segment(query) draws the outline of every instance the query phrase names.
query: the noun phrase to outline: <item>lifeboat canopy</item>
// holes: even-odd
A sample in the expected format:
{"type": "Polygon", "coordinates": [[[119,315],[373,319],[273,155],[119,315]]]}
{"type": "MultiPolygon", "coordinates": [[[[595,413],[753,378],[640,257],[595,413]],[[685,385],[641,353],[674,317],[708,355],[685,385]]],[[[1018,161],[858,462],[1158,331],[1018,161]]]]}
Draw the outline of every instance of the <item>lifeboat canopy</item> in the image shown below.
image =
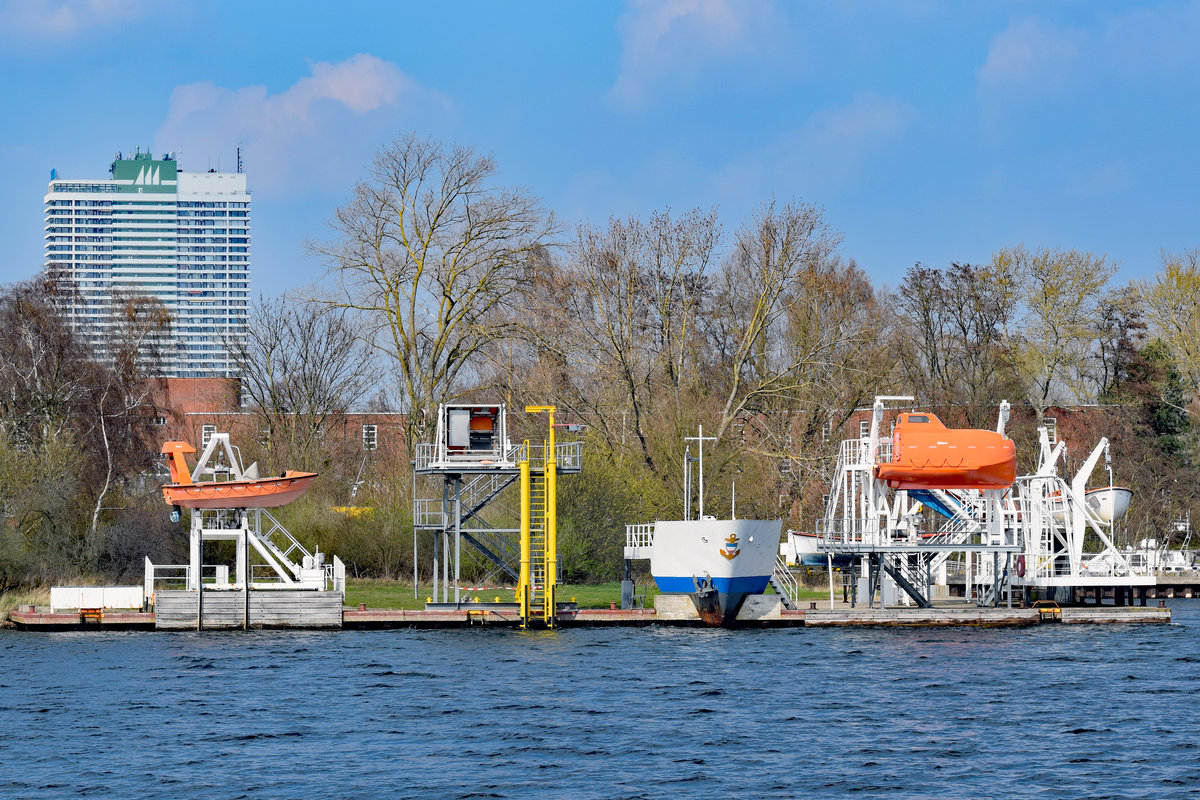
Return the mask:
{"type": "Polygon", "coordinates": [[[974,429],[949,429],[932,413],[904,412],[899,415],[892,436],[892,461],[875,466],[875,476],[894,489],[981,489],[1006,488],[1012,484],[1016,475],[1015,444],[1002,434],[993,431],[974,429]]]}

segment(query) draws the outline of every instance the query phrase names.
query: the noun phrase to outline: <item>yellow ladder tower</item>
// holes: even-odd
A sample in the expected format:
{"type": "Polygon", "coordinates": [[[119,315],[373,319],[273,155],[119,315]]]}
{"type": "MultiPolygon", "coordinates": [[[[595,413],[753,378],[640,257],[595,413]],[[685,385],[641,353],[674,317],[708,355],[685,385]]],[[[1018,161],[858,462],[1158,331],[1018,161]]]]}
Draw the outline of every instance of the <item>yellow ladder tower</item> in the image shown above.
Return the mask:
{"type": "Polygon", "coordinates": [[[557,551],[556,542],[556,456],[554,436],[554,406],[526,406],[526,413],[548,413],[549,435],[543,449],[540,468],[531,458],[534,452],[526,440],[523,458],[519,465],[520,494],[521,564],[517,593],[523,628],[538,627],[554,628],[556,624],[557,551]]]}

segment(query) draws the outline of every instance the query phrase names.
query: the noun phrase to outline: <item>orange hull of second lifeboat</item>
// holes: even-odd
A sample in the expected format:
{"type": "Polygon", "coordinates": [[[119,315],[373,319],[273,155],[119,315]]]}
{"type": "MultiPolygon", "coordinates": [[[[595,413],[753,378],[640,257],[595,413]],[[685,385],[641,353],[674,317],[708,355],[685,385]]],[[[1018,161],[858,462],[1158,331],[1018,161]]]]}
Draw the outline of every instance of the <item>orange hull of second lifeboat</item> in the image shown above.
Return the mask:
{"type": "Polygon", "coordinates": [[[236,481],[209,482],[188,484],[167,484],[162,487],[167,504],[188,508],[222,509],[227,508],[271,508],[284,505],[296,499],[310,487],[318,474],[288,470],[283,477],[236,481]]]}
{"type": "Polygon", "coordinates": [[[1015,444],[1001,434],[992,431],[968,429],[948,429],[932,414],[902,413],[893,432],[892,462],[875,466],[876,477],[887,482],[892,489],[980,489],[1009,487],[1015,479],[1016,471],[1015,444]]]}

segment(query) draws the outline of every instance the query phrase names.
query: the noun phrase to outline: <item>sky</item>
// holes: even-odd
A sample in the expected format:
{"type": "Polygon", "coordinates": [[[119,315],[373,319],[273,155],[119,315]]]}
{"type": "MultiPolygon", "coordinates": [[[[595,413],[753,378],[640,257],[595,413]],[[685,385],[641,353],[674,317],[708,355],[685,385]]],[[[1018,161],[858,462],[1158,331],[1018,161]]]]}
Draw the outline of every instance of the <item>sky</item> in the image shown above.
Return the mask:
{"type": "Polygon", "coordinates": [[[1108,256],[1119,264],[1118,283],[1154,274],[1162,254],[1199,246],[1200,2],[850,0],[772,3],[765,0],[630,0],[626,2],[343,2],[179,0],[0,0],[0,162],[6,185],[0,195],[0,283],[36,275],[43,260],[43,200],[52,168],[63,178],[103,179],[116,151],[175,152],[184,170],[234,169],[239,146],[252,193],[252,290],[271,296],[320,281],[325,267],[308,254],[305,241],[330,238],[328,223],[380,147],[409,131],[471,146],[496,158],[501,184],[527,188],[558,216],[566,228],[658,211],[718,208],[727,236],[765,202],[794,200],[824,207],[827,222],[844,236],[840,256],[853,260],[881,286],[895,286],[912,264],[982,263],[1006,246],[1074,248],[1108,256]]]}

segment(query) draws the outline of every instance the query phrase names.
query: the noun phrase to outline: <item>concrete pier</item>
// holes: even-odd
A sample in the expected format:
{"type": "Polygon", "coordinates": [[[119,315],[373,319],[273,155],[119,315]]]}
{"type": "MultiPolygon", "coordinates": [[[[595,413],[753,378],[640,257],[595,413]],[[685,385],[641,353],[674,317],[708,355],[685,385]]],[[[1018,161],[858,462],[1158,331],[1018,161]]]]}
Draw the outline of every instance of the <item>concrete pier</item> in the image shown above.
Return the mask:
{"type": "MultiPolygon", "coordinates": [[[[760,595],[749,598],[738,615],[737,628],[812,627],[1015,627],[1042,624],[1111,624],[1171,622],[1171,609],[1154,604],[1143,606],[1078,605],[1059,608],[983,608],[962,604],[929,608],[851,608],[843,603],[831,610],[809,600],[803,610],[786,610],[776,595],[760,595]]],[[[295,619],[296,609],[282,606],[273,610],[255,604],[257,593],[252,594],[251,628],[319,627],[336,629],[447,628],[519,628],[520,616],[514,604],[472,604],[415,610],[328,607],[328,600],[308,591],[305,600],[317,604],[303,619],[295,619]]],[[[26,630],[51,631],[57,630],[196,629],[196,610],[193,592],[191,598],[175,598],[179,606],[168,619],[159,619],[151,612],[55,613],[27,609],[14,611],[8,615],[13,626],[26,630]]],[[[611,626],[638,627],[652,625],[703,627],[691,599],[680,595],[658,595],[655,609],[572,609],[560,611],[558,621],[560,628],[611,626]]],[[[239,628],[244,625],[244,596],[240,593],[222,593],[228,596],[204,609],[205,628],[239,628]]]]}

